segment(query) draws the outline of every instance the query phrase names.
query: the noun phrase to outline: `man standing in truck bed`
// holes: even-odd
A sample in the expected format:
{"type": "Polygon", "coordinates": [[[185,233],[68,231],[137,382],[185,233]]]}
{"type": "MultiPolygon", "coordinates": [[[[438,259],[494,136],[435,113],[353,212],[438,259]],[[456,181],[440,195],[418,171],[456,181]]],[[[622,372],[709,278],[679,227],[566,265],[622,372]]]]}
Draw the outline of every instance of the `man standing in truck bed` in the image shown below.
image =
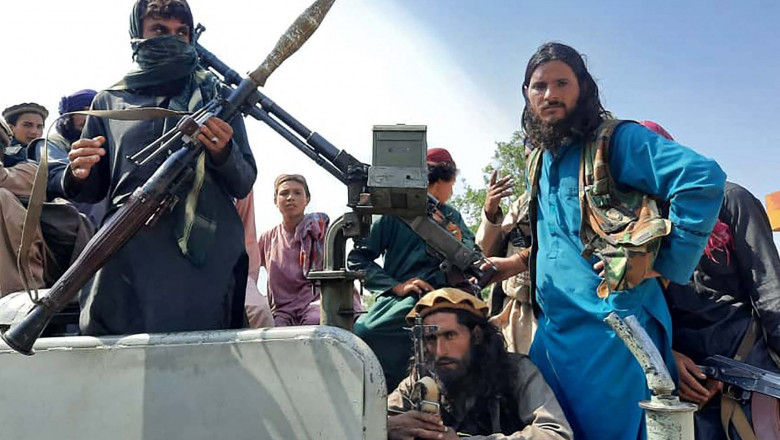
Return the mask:
{"type": "Polygon", "coordinates": [[[539,305],[538,327],[529,354],[556,395],[578,440],[637,440],[645,437],[644,420],[638,402],[650,396],[641,367],[628,349],[602,319],[611,312],[636,316],[662,353],[670,370],[675,371],[671,348],[671,320],[658,277],[686,283],[698,261],[714,223],[723,197],[724,173],[715,162],[658,135],[638,124],[613,120],[600,102],[598,88],[577,50],[559,43],[546,43],[528,61],[523,84],[525,107],[522,120],[524,132],[536,149],[529,157],[530,205],[532,252],[494,261],[504,277],[524,270],[530,261],[532,290],[539,305]],[[669,219],[660,216],[656,198],[670,202],[669,219]]]}
{"type": "MultiPolygon", "coordinates": [[[[229,124],[213,116],[203,126],[198,138],[206,149],[196,165],[192,180],[183,184],[172,212],[164,213],[153,226],[144,228],[123,247],[96,275],[90,292],[82,300],[81,327],[83,332],[90,335],[223,329],[242,326],[247,263],[242,225],[232,199],[248,195],[256,176],[256,166],[247,142],[243,121],[239,118],[229,124]]],[[[92,106],[93,110],[157,107],[194,112],[223,90],[214,76],[198,68],[197,54],[192,43],[193,18],[186,0],[137,0],[132,11],[130,32],[134,59],[140,68],[127,74],[121,82],[97,95],[92,106]]],[[[74,201],[97,202],[108,195],[111,201],[106,223],[127,200],[132,192],[146,181],[166,157],[160,157],[148,166],[139,169],[126,159],[175,126],[179,118],[122,121],[89,116],[81,140],[73,144],[69,157],[69,166],[62,170],[63,194],[74,201]]]]}

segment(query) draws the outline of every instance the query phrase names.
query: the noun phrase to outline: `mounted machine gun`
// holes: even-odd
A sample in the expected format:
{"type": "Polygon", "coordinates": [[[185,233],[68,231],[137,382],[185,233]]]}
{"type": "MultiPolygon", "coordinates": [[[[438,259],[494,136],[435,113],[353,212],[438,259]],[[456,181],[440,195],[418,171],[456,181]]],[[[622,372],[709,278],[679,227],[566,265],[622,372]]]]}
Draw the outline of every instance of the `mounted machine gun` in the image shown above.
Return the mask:
{"type": "MultiPolygon", "coordinates": [[[[291,25],[262,64],[243,78],[196,42],[202,63],[216,72],[231,89],[228,96],[215,98],[198,111],[181,119],[178,125],[132,158],[140,167],[146,165],[152,157],[175,150],[155,172],[108,221],[89,242],[80,256],[46,294],[39,298],[29,295],[29,301],[21,295],[9,296],[0,307],[0,329],[4,341],[17,352],[31,355],[33,345],[54,315],[65,307],[107,260],[143,227],[151,224],[175,202],[177,189],[193,172],[193,166],[205,148],[196,140],[201,126],[213,115],[227,121],[241,113],[262,121],[346,185],[348,190],[347,206],[353,210],[333,222],[326,237],[325,271],[310,274],[310,278],[322,281],[322,324],[351,329],[354,315],[351,298],[353,280],[361,275],[345,270],[346,239],[367,235],[372,214],[398,214],[442,259],[442,268],[460,270],[468,277],[476,278],[482,287],[492,278],[492,271],[482,271],[480,267],[484,260],[480,253],[466,247],[440,225],[426,215],[428,203],[425,159],[426,147],[424,126],[377,126],[374,131],[374,163],[371,167],[334,146],[319,134],[311,131],[258,90],[277,67],[306,41],[317,28],[335,0],[317,0],[291,25]]],[[[123,116],[112,115],[108,117],[138,118],[143,110],[154,114],[155,109],[132,109],[123,116]]],[[[171,116],[165,113],[150,117],[171,116]]]]}

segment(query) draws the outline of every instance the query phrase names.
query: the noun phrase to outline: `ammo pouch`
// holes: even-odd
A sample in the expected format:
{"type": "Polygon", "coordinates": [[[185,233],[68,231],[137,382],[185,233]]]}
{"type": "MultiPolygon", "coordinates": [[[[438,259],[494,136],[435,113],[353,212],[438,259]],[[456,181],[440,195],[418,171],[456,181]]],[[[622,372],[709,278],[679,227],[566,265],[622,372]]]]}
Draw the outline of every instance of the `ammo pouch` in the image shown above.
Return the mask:
{"type": "MultiPolygon", "coordinates": [[[[672,223],[661,215],[658,201],[646,194],[630,188],[620,188],[612,178],[609,166],[609,149],[612,135],[617,126],[628,121],[614,120],[605,120],[596,131],[596,138],[585,143],[580,156],[579,199],[581,212],[580,235],[583,246],[582,256],[588,260],[594,254],[604,263],[605,278],[597,288],[598,297],[606,298],[610,292],[627,290],[637,286],[648,277],[660,249],[661,239],[671,232],[672,223]]],[[[529,179],[532,186],[538,186],[543,152],[536,148],[529,159],[529,179]]]]}

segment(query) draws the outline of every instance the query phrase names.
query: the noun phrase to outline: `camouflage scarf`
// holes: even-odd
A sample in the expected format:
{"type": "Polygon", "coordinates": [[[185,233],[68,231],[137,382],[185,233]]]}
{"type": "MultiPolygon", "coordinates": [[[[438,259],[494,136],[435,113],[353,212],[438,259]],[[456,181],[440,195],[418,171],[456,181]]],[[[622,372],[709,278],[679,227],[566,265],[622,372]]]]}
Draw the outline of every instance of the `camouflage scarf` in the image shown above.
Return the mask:
{"type": "MultiPolygon", "coordinates": [[[[215,184],[205,169],[205,151],[199,157],[195,164],[195,169],[191,188],[180,203],[184,202],[184,208],[180,213],[177,219],[174,234],[182,254],[197,266],[203,265],[214,240],[217,226],[212,205],[203,199],[202,189],[206,183],[215,184]]],[[[172,110],[186,110],[192,112],[202,107],[218,93],[218,82],[215,77],[202,69],[198,69],[192,76],[182,93],[171,98],[168,108],[172,110]]],[[[164,132],[176,125],[178,118],[167,118],[164,125],[164,132]]]]}

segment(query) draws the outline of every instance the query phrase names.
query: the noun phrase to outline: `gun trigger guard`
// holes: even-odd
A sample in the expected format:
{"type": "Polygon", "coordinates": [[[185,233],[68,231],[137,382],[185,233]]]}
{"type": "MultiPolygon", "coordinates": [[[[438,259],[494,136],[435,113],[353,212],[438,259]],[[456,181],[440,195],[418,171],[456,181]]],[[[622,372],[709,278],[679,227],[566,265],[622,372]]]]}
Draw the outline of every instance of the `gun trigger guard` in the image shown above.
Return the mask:
{"type": "Polygon", "coordinates": [[[749,401],[752,393],[739,387],[735,385],[724,383],[723,394],[733,399],[742,403],[749,401]]]}

